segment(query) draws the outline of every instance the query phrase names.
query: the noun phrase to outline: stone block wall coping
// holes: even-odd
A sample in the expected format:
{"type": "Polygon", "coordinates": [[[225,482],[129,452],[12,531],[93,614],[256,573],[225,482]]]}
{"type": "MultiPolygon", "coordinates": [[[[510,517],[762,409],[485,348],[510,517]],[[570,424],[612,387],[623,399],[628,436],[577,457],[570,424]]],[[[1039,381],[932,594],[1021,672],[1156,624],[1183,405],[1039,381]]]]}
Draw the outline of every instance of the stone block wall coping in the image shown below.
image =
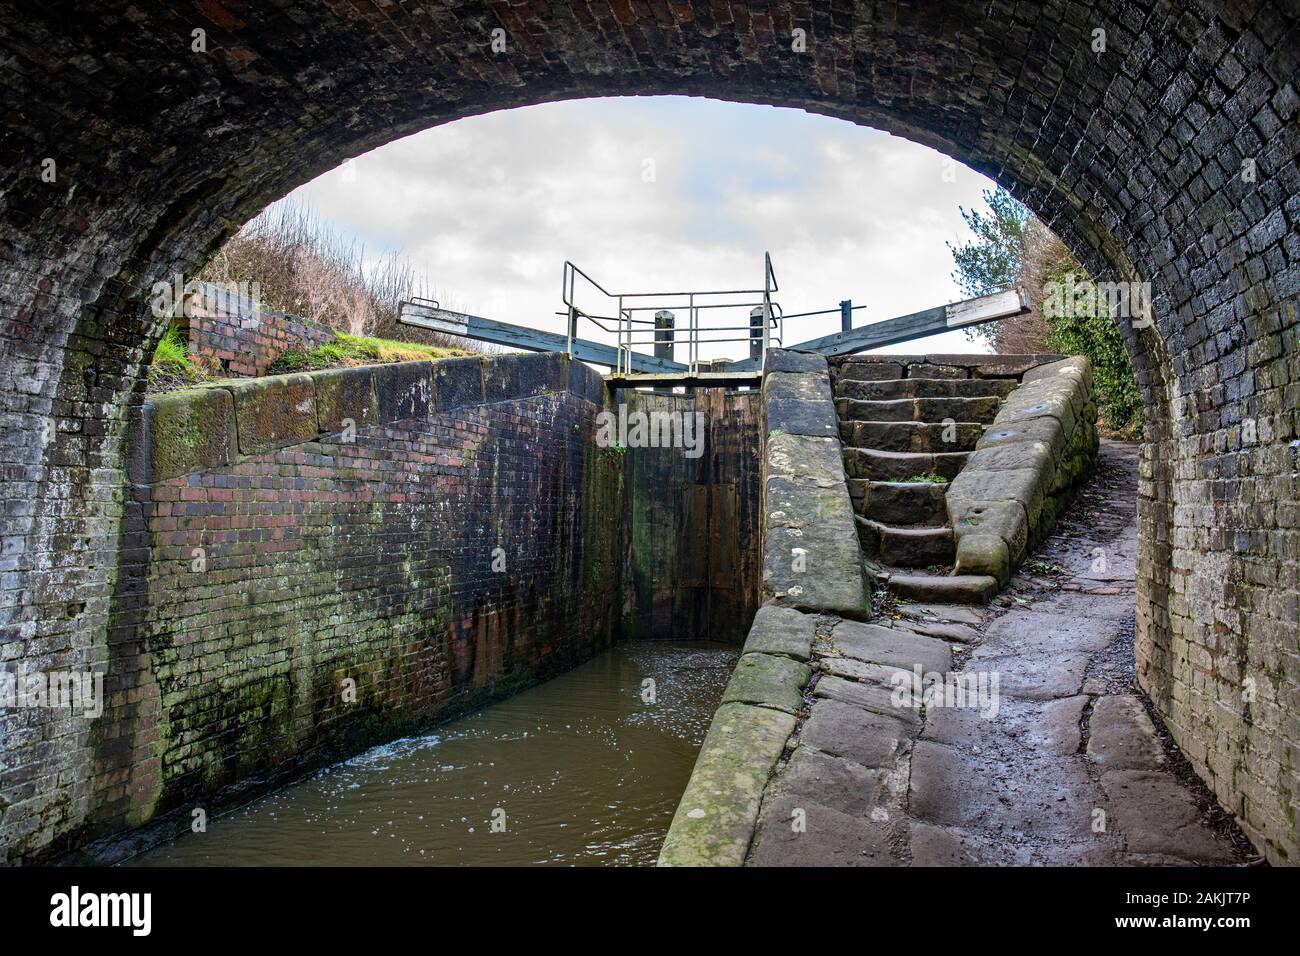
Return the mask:
{"type": "Polygon", "coordinates": [[[1056,497],[1066,493],[1090,468],[1097,451],[1096,408],[1092,400],[1092,371],[1087,357],[1075,356],[1026,371],[1021,386],[1009,395],[962,469],[950,483],[945,501],[957,546],[957,573],[994,576],[1003,586],[1030,548],[1055,523],[1056,497]]]}
{"type": "Polygon", "coordinates": [[[1019,379],[1039,367],[1063,360],[1065,356],[1046,353],[1022,354],[968,354],[932,353],[928,354],[857,354],[833,357],[830,361],[831,374],[836,375],[846,366],[869,367],[874,371],[870,377],[881,379],[914,378],[939,379],[965,378],[1019,379]]]}
{"type": "Polygon", "coordinates": [[[555,353],[525,353],[348,367],[247,379],[231,379],[151,397],[136,412],[131,431],[129,476],[134,484],[149,485],[177,476],[227,466],[239,460],[355,428],[414,420],[464,407],[523,399],[568,390],[596,405],[604,403],[604,385],[600,374],[584,364],[555,353]]]}

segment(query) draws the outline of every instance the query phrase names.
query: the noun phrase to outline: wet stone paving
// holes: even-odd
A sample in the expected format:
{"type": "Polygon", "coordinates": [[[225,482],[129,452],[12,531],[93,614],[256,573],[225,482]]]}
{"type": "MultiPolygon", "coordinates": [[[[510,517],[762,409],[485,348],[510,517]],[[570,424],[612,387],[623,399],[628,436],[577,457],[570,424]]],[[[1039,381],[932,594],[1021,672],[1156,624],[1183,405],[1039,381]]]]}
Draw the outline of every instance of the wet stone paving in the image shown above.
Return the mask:
{"type": "Polygon", "coordinates": [[[815,672],[785,754],[768,783],[748,860],[751,865],[1228,865],[1253,862],[1253,850],[1151,717],[1133,671],[1137,445],[1106,442],[1094,478],[992,606],[894,604],[886,596],[874,624],[821,616],[810,660],[815,672]]]}

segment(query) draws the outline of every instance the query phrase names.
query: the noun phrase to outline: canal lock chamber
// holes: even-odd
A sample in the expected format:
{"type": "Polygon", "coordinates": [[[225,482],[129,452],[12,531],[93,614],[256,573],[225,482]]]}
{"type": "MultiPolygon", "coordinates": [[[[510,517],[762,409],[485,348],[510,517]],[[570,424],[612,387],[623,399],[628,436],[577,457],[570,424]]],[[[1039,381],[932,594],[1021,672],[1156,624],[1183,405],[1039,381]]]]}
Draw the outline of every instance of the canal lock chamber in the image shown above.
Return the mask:
{"type": "MultiPolygon", "coordinates": [[[[86,856],[150,863],[652,863],[761,597],[760,392],[711,388],[671,394],[607,389],[597,373],[560,355],[513,356],[421,363],[428,369],[369,369],[379,418],[347,449],[320,425],[312,443],[261,449],[178,477],[157,472],[139,493],[155,516],[196,486],[218,516],[225,496],[205,492],[233,485],[231,514],[239,513],[241,475],[275,472],[278,480],[253,482],[243,502],[255,528],[278,509],[254,507],[255,497],[313,516],[315,531],[275,560],[287,577],[262,586],[275,613],[263,641],[274,662],[268,671],[243,672],[241,692],[217,703],[199,682],[170,680],[188,652],[152,645],[149,669],[163,700],[162,777],[143,828],[92,843],[86,856]],[[315,583],[318,593],[287,600],[294,579],[315,583]],[[175,730],[189,726],[200,745],[183,748],[175,730]],[[353,688],[353,702],[340,702],[339,686],[353,688]],[[208,829],[195,832],[198,809],[208,829]]],[[[183,546],[154,534],[136,577],[149,583],[183,546]]],[[[313,383],[319,413],[344,390],[319,379],[313,383]]],[[[155,444],[169,441],[167,409],[151,413],[155,444]]],[[[233,405],[276,402],[271,394],[233,395],[233,405]]]]}

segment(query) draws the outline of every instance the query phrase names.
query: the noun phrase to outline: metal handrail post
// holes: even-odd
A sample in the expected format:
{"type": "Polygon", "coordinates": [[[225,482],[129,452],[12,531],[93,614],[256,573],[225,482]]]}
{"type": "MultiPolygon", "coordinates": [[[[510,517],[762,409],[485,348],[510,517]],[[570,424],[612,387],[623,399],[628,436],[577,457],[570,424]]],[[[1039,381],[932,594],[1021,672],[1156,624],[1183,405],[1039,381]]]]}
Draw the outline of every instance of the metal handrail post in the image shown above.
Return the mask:
{"type": "Polygon", "coordinates": [[[771,304],[771,271],[770,254],[765,253],[764,297],[763,302],[763,354],[762,359],[764,367],[766,363],[766,354],[770,346],[771,304]]]}

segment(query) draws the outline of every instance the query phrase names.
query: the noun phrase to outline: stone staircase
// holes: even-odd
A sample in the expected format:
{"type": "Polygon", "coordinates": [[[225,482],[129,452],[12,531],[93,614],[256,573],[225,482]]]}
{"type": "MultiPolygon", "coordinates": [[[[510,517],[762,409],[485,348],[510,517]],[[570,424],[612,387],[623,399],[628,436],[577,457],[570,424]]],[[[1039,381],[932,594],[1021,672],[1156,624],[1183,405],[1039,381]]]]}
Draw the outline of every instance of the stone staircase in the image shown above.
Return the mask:
{"type": "MultiPolygon", "coordinates": [[[[999,588],[994,577],[954,574],[955,544],[945,499],[950,481],[960,472],[988,425],[994,421],[1004,398],[1020,384],[1017,378],[902,377],[889,365],[848,361],[831,371],[847,478],[863,551],[872,573],[900,597],[936,602],[985,603],[999,588]]],[[[912,367],[908,372],[939,374],[947,372],[936,367],[912,367]]]]}

